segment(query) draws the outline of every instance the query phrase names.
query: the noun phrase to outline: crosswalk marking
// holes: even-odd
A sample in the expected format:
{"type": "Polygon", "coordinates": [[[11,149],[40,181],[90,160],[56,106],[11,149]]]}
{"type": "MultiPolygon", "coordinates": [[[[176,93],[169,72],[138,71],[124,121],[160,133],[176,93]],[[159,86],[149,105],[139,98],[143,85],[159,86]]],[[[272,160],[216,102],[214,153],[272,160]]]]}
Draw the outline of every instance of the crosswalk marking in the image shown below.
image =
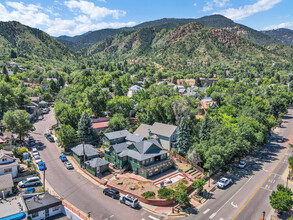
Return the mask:
{"type": "Polygon", "coordinates": [[[148,217],[154,220],[159,220],[159,219],[154,217],[150,215],[148,217]]]}
{"type": "Polygon", "coordinates": [[[205,214],[209,212],[211,210],[209,209],[206,210],[202,213],[205,214]]]}
{"type": "Polygon", "coordinates": [[[209,218],[211,219],[215,217],[217,213],[213,213],[209,218]]]}

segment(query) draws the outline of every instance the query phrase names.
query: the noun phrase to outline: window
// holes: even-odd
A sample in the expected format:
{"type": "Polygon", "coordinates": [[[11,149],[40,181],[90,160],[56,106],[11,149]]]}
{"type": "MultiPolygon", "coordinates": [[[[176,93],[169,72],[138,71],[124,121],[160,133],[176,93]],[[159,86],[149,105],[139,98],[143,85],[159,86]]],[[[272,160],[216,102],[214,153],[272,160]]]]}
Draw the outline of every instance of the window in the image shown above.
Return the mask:
{"type": "Polygon", "coordinates": [[[3,158],[2,161],[2,162],[7,161],[7,158],[3,158]]]}
{"type": "Polygon", "coordinates": [[[145,163],[144,159],[142,162],[143,166],[145,163]]]}
{"type": "Polygon", "coordinates": [[[39,213],[37,212],[32,214],[32,218],[35,218],[39,216],[39,213]]]}
{"type": "Polygon", "coordinates": [[[58,206],[56,206],[52,208],[52,211],[58,211],[60,209],[60,205],[58,206]]]}
{"type": "Polygon", "coordinates": [[[8,173],[12,172],[12,168],[6,168],[8,169],[4,169],[4,173],[8,173]]]}

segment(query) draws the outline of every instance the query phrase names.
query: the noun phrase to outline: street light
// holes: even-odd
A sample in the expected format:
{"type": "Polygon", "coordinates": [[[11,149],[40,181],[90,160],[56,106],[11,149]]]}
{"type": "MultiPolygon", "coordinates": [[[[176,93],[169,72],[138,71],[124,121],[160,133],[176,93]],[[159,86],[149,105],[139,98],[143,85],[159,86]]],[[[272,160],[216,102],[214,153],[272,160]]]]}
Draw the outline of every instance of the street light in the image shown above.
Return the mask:
{"type": "Polygon", "coordinates": [[[263,220],[265,220],[265,216],[266,212],[264,210],[263,212],[263,220]]]}

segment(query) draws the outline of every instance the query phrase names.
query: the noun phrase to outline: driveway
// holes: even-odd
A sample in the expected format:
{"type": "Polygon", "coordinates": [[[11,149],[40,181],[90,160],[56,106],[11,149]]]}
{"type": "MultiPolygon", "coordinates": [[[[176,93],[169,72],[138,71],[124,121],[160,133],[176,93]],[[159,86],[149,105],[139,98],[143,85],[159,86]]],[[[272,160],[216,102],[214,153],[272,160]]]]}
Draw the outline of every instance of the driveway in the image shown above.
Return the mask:
{"type": "MultiPolygon", "coordinates": [[[[272,190],[276,190],[276,186],[280,183],[285,184],[285,181],[281,177],[288,165],[287,160],[288,156],[293,155],[293,150],[288,148],[288,142],[280,144],[273,141],[256,151],[246,159],[247,165],[245,169],[234,168],[231,176],[234,180],[234,184],[224,190],[218,189],[212,194],[212,198],[205,203],[199,210],[199,214],[195,216],[190,216],[186,219],[193,219],[195,218],[200,220],[213,219],[221,220],[236,219],[242,220],[259,219],[263,217],[263,212],[265,212],[266,219],[271,212],[272,214],[272,209],[269,203],[269,197],[271,194],[272,190]]],[[[290,138],[292,144],[293,138],[293,109],[291,108],[288,113],[281,128],[279,128],[275,135],[284,137],[285,138],[290,138]]]]}
{"type": "Polygon", "coordinates": [[[46,180],[55,191],[63,198],[85,213],[91,212],[91,218],[98,220],[121,220],[140,219],[151,220],[162,219],[163,217],[158,216],[143,209],[138,210],[132,209],[122,204],[118,200],[114,200],[102,194],[103,189],[98,187],[79,173],[74,170],[67,170],[59,158],[59,152],[55,143],[51,143],[44,137],[44,133],[48,132],[49,128],[56,123],[54,116],[53,109],[43,117],[44,119],[35,123],[36,130],[30,134],[35,138],[35,140],[43,145],[39,152],[42,160],[46,163],[47,168],[46,175],[46,180]]]}

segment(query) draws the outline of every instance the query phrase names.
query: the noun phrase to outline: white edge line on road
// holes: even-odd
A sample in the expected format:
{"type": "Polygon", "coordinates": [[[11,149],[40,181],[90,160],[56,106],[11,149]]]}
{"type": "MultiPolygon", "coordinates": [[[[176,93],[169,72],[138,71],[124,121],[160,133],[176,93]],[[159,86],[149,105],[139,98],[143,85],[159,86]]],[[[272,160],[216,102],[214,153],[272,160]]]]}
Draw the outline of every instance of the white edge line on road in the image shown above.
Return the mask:
{"type": "Polygon", "coordinates": [[[209,209],[206,210],[202,213],[205,214],[209,212],[211,210],[209,209]]]}
{"type": "Polygon", "coordinates": [[[148,217],[154,220],[159,220],[159,219],[154,217],[150,215],[148,217]]]}
{"type": "Polygon", "coordinates": [[[213,213],[209,218],[211,219],[214,218],[217,213],[213,213]]]}

